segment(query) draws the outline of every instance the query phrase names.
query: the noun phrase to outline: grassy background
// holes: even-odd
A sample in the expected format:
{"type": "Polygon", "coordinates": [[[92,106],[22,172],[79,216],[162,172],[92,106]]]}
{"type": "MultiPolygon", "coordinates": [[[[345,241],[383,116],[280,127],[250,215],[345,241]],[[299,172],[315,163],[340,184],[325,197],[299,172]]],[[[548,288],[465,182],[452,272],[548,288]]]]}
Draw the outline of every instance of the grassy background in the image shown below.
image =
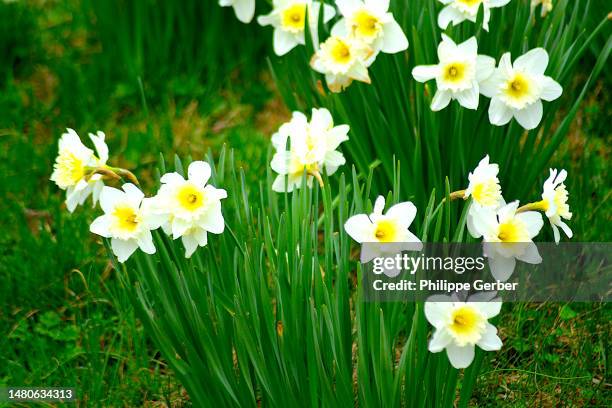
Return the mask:
{"type": "MultiPolygon", "coordinates": [[[[0,66],[0,195],[0,220],[4,233],[0,237],[0,385],[22,386],[75,386],[83,405],[122,406],[190,405],[188,397],[144,333],[100,245],[87,229],[95,213],[86,207],[70,215],[64,210],[63,195],[49,180],[58,139],[65,127],[72,127],[83,136],[90,131],[105,130],[114,163],[138,173],[145,189],[152,184],[152,174],[159,152],[202,157],[209,148],[217,152],[224,143],[232,147],[251,182],[258,181],[265,171],[269,136],[288,116],[269,77],[265,60],[271,41],[254,23],[246,27],[234,20],[231,10],[216,7],[213,1],[183,1],[179,6],[152,7],[149,1],[40,1],[0,3],[0,48],[3,57],[0,66]]],[[[505,345],[500,353],[489,353],[473,399],[480,406],[506,401],[509,406],[555,405],[559,400],[573,405],[609,405],[612,400],[608,374],[612,310],[608,305],[573,304],[509,305],[497,322],[505,345]]],[[[582,107],[570,135],[554,158],[554,163],[570,170],[570,204],[575,215],[571,223],[578,241],[610,241],[610,131],[609,74],[600,81],[582,107]]]]}

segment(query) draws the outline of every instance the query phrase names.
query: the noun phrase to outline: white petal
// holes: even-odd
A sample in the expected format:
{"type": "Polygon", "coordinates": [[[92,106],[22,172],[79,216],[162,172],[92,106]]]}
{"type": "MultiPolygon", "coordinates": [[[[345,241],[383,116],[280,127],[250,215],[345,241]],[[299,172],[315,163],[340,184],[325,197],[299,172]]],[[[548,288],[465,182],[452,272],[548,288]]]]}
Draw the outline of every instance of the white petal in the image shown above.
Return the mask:
{"type": "Polygon", "coordinates": [[[189,181],[200,187],[204,187],[208,181],[211,175],[211,169],[210,165],[206,162],[202,161],[194,161],[189,165],[188,170],[188,177],[189,181]]]}
{"type": "Polygon", "coordinates": [[[530,264],[538,264],[542,262],[542,259],[538,251],[537,247],[535,243],[528,243],[525,247],[523,253],[517,255],[517,259],[530,264]]]}
{"type": "Polygon", "coordinates": [[[573,233],[569,226],[564,222],[562,221],[561,220],[558,224],[564,232],[565,233],[567,237],[571,239],[573,237],[573,233]]]}
{"type": "Polygon", "coordinates": [[[395,53],[403,51],[407,49],[409,44],[407,39],[404,33],[398,23],[393,19],[388,23],[383,26],[383,30],[384,34],[383,39],[383,45],[381,51],[384,53],[395,53]]]}
{"type": "Polygon", "coordinates": [[[431,111],[439,111],[445,108],[450,103],[451,97],[451,92],[447,91],[437,90],[432,100],[431,107],[431,111]]]}
{"type": "Polygon", "coordinates": [[[182,242],[185,248],[185,256],[186,258],[190,258],[197,248],[198,247],[198,243],[196,239],[191,234],[187,234],[182,236],[182,242]]]}
{"type": "Polygon", "coordinates": [[[90,133],[89,136],[96,149],[99,158],[102,163],[106,163],[108,159],[109,155],[109,151],[108,147],[105,142],[105,135],[103,131],[98,131],[96,135],[90,133]]]}
{"type": "Polygon", "coordinates": [[[185,179],[179,173],[173,172],[171,173],[167,173],[163,175],[160,179],[160,182],[166,184],[170,184],[181,183],[185,181],[185,179]]]}
{"type": "Polygon", "coordinates": [[[348,35],[348,33],[346,25],[346,20],[347,19],[343,18],[336,22],[332,28],[331,33],[332,36],[340,37],[344,37],[348,35]]]}
{"type": "Polygon", "coordinates": [[[156,249],[153,242],[152,235],[150,231],[146,231],[142,233],[137,242],[138,245],[142,251],[148,254],[154,254],[156,251],[156,249]]]}
{"type": "Polygon", "coordinates": [[[190,224],[187,222],[177,217],[174,217],[172,221],[172,233],[173,239],[176,239],[180,237],[185,234],[186,231],[190,228],[190,224]]]}
{"type": "Polygon", "coordinates": [[[451,307],[452,309],[452,302],[438,301],[426,301],[424,306],[424,310],[425,316],[429,323],[436,328],[439,329],[445,326],[447,323],[451,307]]]}
{"type": "Polygon", "coordinates": [[[505,76],[509,76],[512,74],[512,70],[511,55],[509,52],[505,52],[500,59],[498,68],[503,75],[505,76]]]}
{"type": "Polygon", "coordinates": [[[118,261],[121,263],[125,262],[135,251],[138,247],[136,240],[122,240],[114,238],[111,241],[111,247],[113,252],[117,257],[118,261]]]}
{"type": "Polygon", "coordinates": [[[468,109],[477,109],[479,102],[479,91],[478,84],[474,81],[473,87],[457,93],[456,92],[455,97],[460,104],[462,106],[468,109]]]}
{"type": "Polygon", "coordinates": [[[374,205],[373,212],[374,215],[382,215],[385,205],[385,200],[384,196],[380,195],[379,195],[376,200],[374,205]]]}
{"type": "Polygon", "coordinates": [[[375,11],[379,14],[382,14],[387,12],[389,8],[389,4],[390,0],[365,0],[365,4],[366,8],[371,9],[375,11]]]}
{"type": "Polygon", "coordinates": [[[466,368],[470,365],[474,358],[475,352],[473,345],[467,345],[463,347],[460,347],[451,342],[446,349],[448,358],[452,366],[458,369],[466,368]]]}
{"type": "Polygon", "coordinates": [[[467,40],[457,46],[459,51],[463,54],[466,55],[464,54],[475,56],[477,55],[477,51],[478,47],[476,37],[472,36],[474,37],[471,37],[467,40]]]}
{"type": "Polygon", "coordinates": [[[489,257],[489,264],[493,278],[503,282],[507,281],[514,271],[515,266],[516,262],[515,258],[511,257],[507,258],[502,256],[496,255],[498,256],[489,257]]]}
{"type": "Polygon", "coordinates": [[[406,228],[410,226],[416,215],[417,211],[416,206],[411,202],[403,202],[394,205],[387,211],[385,215],[393,219],[398,223],[406,228]]]}
{"type": "Polygon", "coordinates": [[[559,230],[557,226],[553,224],[551,224],[551,226],[553,230],[554,239],[556,244],[558,244],[560,241],[560,235],[559,230]]]}
{"type": "Polygon", "coordinates": [[[244,23],[249,23],[252,19],[254,15],[255,11],[255,0],[234,0],[233,6],[236,16],[238,20],[244,23]]]}
{"type": "Polygon", "coordinates": [[[112,213],[113,210],[116,203],[125,199],[126,197],[124,192],[113,187],[105,186],[100,194],[100,206],[105,213],[112,213]]]}
{"type": "Polygon", "coordinates": [[[514,116],[520,125],[526,129],[529,130],[536,128],[539,124],[542,118],[543,114],[543,108],[541,100],[536,100],[533,104],[529,105],[524,108],[520,110],[513,110],[514,116]]]}
{"type": "Polygon", "coordinates": [[[455,25],[466,19],[465,17],[454,8],[449,5],[445,7],[439,12],[437,21],[439,27],[443,30],[447,28],[451,21],[455,25]]]}
{"type": "Polygon", "coordinates": [[[110,238],[111,234],[109,228],[111,221],[108,215],[103,215],[98,217],[94,220],[90,226],[90,232],[101,236],[106,238],[110,238]]]}
{"type": "MultiPolygon", "coordinates": [[[[484,302],[475,302],[473,303],[481,312],[488,320],[496,316],[500,313],[502,306],[502,301],[486,301],[484,302]]],[[[470,300],[473,298],[471,295],[470,300]]]]}
{"type": "Polygon", "coordinates": [[[279,28],[274,30],[273,46],[275,54],[279,56],[283,56],[299,44],[298,43],[294,35],[283,30],[279,28]]]}
{"type": "Polygon", "coordinates": [[[201,218],[200,222],[200,226],[206,230],[212,233],[216,234],[220,234],[224,231],[225,225],[223,216],[221,210],[220,205],[216,208],[212,208],[201,218]]]}
{"type": "Polygon", "coordinates": [[[542,216],[539,212],[533,211],[529,211],[521,213],[516,215],[516,218],[519,219],[525,223],[529,233],[530,238],[537,236],[543,226],[543,220],[542,216]]]}
{"type": "Polygon", "coordinates": [[[497,126],[502,126],[506,124],[511,120],[512,116],[512,110],[508,107],[497,97],[492,97],[488,112],[489,116],[490,123],[497,126]]]}
{"type": "Polygon", "coordinates": [[[541,83],[542,89],[541,98],[546,101],[552,101],[560,97],[562,93],[562,87],[554,80],[548,76],[544,76],[541,83]]]}
{"type": "Polygon", "coordinates": [[[413,68],[412,75],[416,81],[421,82],[425,82],[435,78],[439,73],[440,69],[438,65],[421,65],[413,68]]]}
{"type": "Polygon", "coordinates": [[[494,8],[501,7],[509,3],[511,1],[509,0],[489,0],[488,4],[490,8],[494,8]]]}
{"type": "Polygon", "coordinates": [[[489,56],[483,55],[478,55],[476,65],[476,78],[479,83],[486,80],[492,76],[495,71],[495,59],[489,56]]]}
{"type": "MultiPolygon", "coordinates": [[[[336,14],[336,10],[333,6],[326,4],[324,4],[324,14],[323,19],[324,23],[326,23],[330,21],[336,14]]],[[[316,3],[314,4],[318,4],[320,3],[316,3]]]]}
{"type": "Polygon", "coordinates": [[[262,26],[273,25],[277,20],[276,13],[272,12],[266,15],[261,15],[257,17],[257,23],[262,26]]]}
{"type": "Polygon", "coordinates": [[[443,329],[439,329],[434,331],[434,333],[429,343],[428,348],[430,352],[435,353],[442,351],[452,340],[452,336],[448,332],[448,331],[443,329]]]}
{"type": "Polygon", "coordinates": [[[361,2],[358,0],[336,0],[336,5],[337,5],[339,9],[341,14],[345,17],[346,17],[352,14],[353,10],[360,6],[361,2]]]}
{"type": "Polygon", "coordinates": [[[373,226],[371,221],[366,214],[359,214],[351,217],[345,222],[344,227],[347,234],[354,240],[359,243],[370,242],[372,239],[372,230],[373,226]]]}
{"type": "Polygon", "coordinates": [[[137,187],[131,183],[125,183],[122,187],[126,194],[128,200],[134,207],[139,207],[141,202],[144,197],[144,193],[137,187]]]}
{"type": "MultiPolygon", "coordinates": [[[[334,150],[335,151],[330,151],[326,153],[324,162],[326,167],[335,167],[336,169],[340,166],[344,164],[345,164],[346,161],[342,153],[339,152],[334,150]]],[[[330,174],[328,171],[328,175],[330,174]]]]}
{"type": "Polygon", "coordinates": [[[500,350],[503,344],[501,340],[497,334],[497,329],[491,324],[487,322],[485,330],[481,338],[477,343],[480,348],[486,351],[493,351],[500,350]]]}
{"type": "Polygon", "coordinates": [[[203,229],[199,228],[195,230],[196,231],[192,234],[196,241],[197,241],[199,246],[206,246],[207,244],[207,231],[203,229]]]}
{"type": "Polygon", "coordinates": [[[514,62],[514,68],[520,69],[525,71],[531,74],[543,75],[549,62],[549,58],[547,52],[542,48],[536,48],[531,50],[517,58],[514,62]]]}

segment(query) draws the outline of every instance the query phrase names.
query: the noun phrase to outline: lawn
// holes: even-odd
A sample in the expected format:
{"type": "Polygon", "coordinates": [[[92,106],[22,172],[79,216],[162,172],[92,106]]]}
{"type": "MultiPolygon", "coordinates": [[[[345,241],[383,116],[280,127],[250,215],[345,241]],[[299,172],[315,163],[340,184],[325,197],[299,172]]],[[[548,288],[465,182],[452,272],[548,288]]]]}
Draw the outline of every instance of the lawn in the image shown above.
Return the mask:
{"type": "MultiPolygon", "coordinates": [[[[389,145],[394,148],[417,134],[430,134],[441,125],[434,120],[387,120],[404,112],[363,84],[352,84],[344,99],[327,91],[306,65],[308,44],[285,57],[274,56],[271,30],[237,21],[231,8],[219,8],[216,1],[184,0],[180,6],[161,1],[32,0],[0,3],[2,63],[0,67],[0,194],[0,218],[4,233],[0,240],[0,386],[75,387],[79,406],[196,406],[203,401],[242,405],[250,396],[219,397],[226,389],[219,386],[206,397],[191,395],[193,372],[180,370],[181,354],[161,338],[167,322],[161,317],[157,329],[142,313],[156,309],[173,291],[167,285],[144,287],[146,302],[135,302],[134,281],[145,280],[148,258],[139,253],[126,270],[111,259],[105,240],[89,232],[89,225],[100,212],[88,202],[72,213],[66,210],[65,195],[50,179],[60,136],[70,127],[83,136],[104,130],[114,165],[136,173],[144,192],[156,190],[161,168],[197,160],[216,162],[214,181],[224,181],[229,194],[225,218],[233,229],[196,254],[203,271],[210,271],[210,288],[185,278],[193,293],[203,297],[194,309],[210,320],[196,326],[227,334],[232,344],[206,337],[193,343],[228,352],[231,366],[249,366],[252,383],[229,380],[228,389],[250,391],[255,401],[265,406],[281,405],[265,387],[304,390],[303,405],[321,404],[341,387],[356,399],[355,405],[375,406],[388,390],[357,389],[357,371],[371,373],[375,385],[387,371],[363,363],[356,339],[365,333],[391,337],[389,354],[402,354],[401,344],[411,344],[410,330],[395,330],[397,321],[419,310],[356,305],[357,261],[347,236],[337,231],[339,221],[346,218],[347,200],[364,200],[356,206],[365,210],[378,194],[416,201],[419,213],[425,210],[431,196],[439,201],[459,185],[459,174],[467,174],[480,150],[464,153],[461,147],[422,149],[412,157],[400,149],[392,155],[371,136],[391,133],[389,145]],[[325,187],[286,194],[271,192],[271,137],[295,110],[308,111],[314,106],[324,106],[351,125],[351,138],[360,144],[344,148],[348,161],[325,187]],[[303,285],[315,288],[313,298],[297,298],[304,294],[278,277],[306,270],[336,264],[351,280],[346,287],[331,281],[331,272],[303,285]],[[258,367],[259,350],[249,350],[250,342],[233,331],[253,332],[253,345],[282,354],[295,375],[276,375],[272,364],[258,367]],[[269,346],[268,334],[248,312],[276,321],[274,331],[286,344],[269,346]],[[287,316],[314,320],[311,328],[267,313],[281,303],[287,316]],[[353,368],[326,365],[338,348],[353,368]],[[332,371],[338,383],[300,384],[332,371]],[[313,256],[315,266],[296,258],[293,245],[313,256]],[[252,297],[246,289],[269,287],[269,298],[252,297]],[[274,270],[259,281],[246,278],[247,271],[274,270]],[[296,363],[302,341],[306,349],[318,351],[296,363]],[[329,335],[331,347],[312,345],[311,339],[324,342],[329,335]],[[219,307],[208,315],[208,301],[219,307]],[[317,80],[322,92],[312,91],[317,80]]],[[[472,387],[470,406],[611,406],[612,386],[609,376],[612,310],[608,303],[507,303],[494,321],[504,345],[499,352],[478,354],[480,368],[470,385],[472,372],[453,370],[442,357],[427,362],[438,367],[429,384],[440,384],[444,372],[458,384],[445,401],[459,402],[462,388],[472,387]]],[[[565,73],[566,98],[545,115],[546,126],[528,135],[514,123],[495,135],[516,140],[516,146],[546,146],[546,135],[557,134],[566,117],[575,115],[542,166],[567,169],[574,242],[611,242],[611,195],[610,74],[607,70],[611,31],[608,21],[583,53],[576,69],[565,73]],[[598,61],[605,65],[600,75],[590,78],[598,61]],[[584,86],[586,94],[572,110],[584,86]]],[[[507,190],[518,196],[538,196],[543,177],[529,174],[541,161],[518,152],[504,170],[507,190]]],[[[462,210],[447,206],[435,229],[441,241],[464,236],[457,226],[462,210]]],[[[373,78],[391,78],[401,60],[386,55],[373,70],[373,78]]],[[[606,15],[605,3],[595,1],[583,23],[592,33],[606,15]]],[[[474,116],[460,116],[456,105],[441,115],[441,122],[457,123],[464,136],[474,116]]],[[[435,57],[414,31],[409,34],[411,49],[419,50],[419,64],[435,57]]],[[[419,84],[406,90],[419,115],[428,108],[420,95],[426,87],[419,84]]],[[[509,143],[490,144],[500,157],[509,143]]],[[[268,2],[257,2],[258,15],[269,12],[268,2]]],[[[183,247],[156,235],[170,250],[183,247]]],[[[549,225],[545,225],[542,240],[553,240],[549,225]]],[[[401,401],[413,401],[407,385],[401,401]]],[[[214,361],[207,350],[204,362],[214,361]]]]}

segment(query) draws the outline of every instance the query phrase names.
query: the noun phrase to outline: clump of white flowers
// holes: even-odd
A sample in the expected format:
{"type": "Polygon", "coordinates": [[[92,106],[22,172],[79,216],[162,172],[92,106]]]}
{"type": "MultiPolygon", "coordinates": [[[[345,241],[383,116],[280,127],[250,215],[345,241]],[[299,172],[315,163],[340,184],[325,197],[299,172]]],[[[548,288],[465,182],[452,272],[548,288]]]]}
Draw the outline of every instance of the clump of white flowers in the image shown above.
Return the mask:
{"type": "Polygon", "coordinates": [[[400,26],[395,20],[392,13],[388,12],[389,6],[389,1],[373,0],[337,0],[336,3],[343,17],[336,23],[332,29],[332,35],[343,37],[347,36],[351,36],[365,43],[376,53],[380,52],[387,53],[395,53],[403,51],[408,48],[408,41],[400,26]]]}
{"type": "Polygon", "coordinates": [[[93,151],[85,146],[76,132],[72,129],[67,129],[67,133],[63,134],[59,141],[59,148],[50,180],[54,181],[60,189],[66,190],[66,203],[68,211],[73,212],[77,205],[82,205],[89,196],[93,195],[93,204],[95,205],[104,184],[100,173],[95,173],[99,169],[104,168],[108,159],[108,148],[105,142],[105,134],[99,130],[96,135],[88,134],[98,153],[97,157],[93,151]]]}
{"type": "Polygon", "coordinates": [[[151,210],[151,199],[145,199],[143,194],[134,184],[127,183],[122,186],[122,190],[106,186],[102,190],[100,197],[100,206],[105,213],[95,219],[90,227],[90,231],[103,237],[111,239],[111,247],[119,262],[124,262],[139,248],[147,254],[154,254],[156,250],[153,242],[151,231],[159,228],[164,219],[151,210]]]}
{"type": "Polygon", "coordinates": [[[489,29],[490,9],[504,6],[510,2],[510,0],[438,0],[445,6],[438,15],[438,24],[441,29],[445,30],[450,23],[456,25],[466,20],[476,22],[478,11],[482,5],[483,11],[483,27],[487,32],[489,29]]]}
{"type": "Polygon", "coordinates": [[[160,180],[162,184],[154,200],[154,211],[163,218],[162,227],[166,233],[176,239],[181,238],[185,249],[185,255],[188,259],[194,253],[198,246],[205,246],[207,242],[207,233],[221,234],[224,230],[225,225],[221,209],[221,199],[227,198],[227,192],[223,189],[218,189],[211,185],[207,185],[211,175],[211,168],[208,163],[201,161],[194,161],[189,165],[187,180],[177,172],[163,174],[160,180]]]}
{"type": "Polygon", "coordinates": [[[340,36],[332,35],[325,42],[321,43],[319,48],[311,60],[310,64],[314,70],[325,75],[327,86],[333,92],[340,92],[349,86],[354,80],[370,84],[371,82],[368,71],[369,65],[373,62],[374,52],[366,43],[350,36],[340,36]]]}
{"type": "Polygon", "coordinates": [[[279,192],[289,192],[301,186],[302,176],[306,173],[308,187],[312,186],[313,179],[317,179],[322,184],[321,174],[324,169],[330,175],[346,162],[344,156],[336,150],[342,142],[348,140],[349,125],[334,126],[333,119],[328,109],[312,109],[312,114],[310,123],[305,115],[299,112],[294,112],[291,120],[280,127],[277,133],[272,136],[272,143],[276,151],[271,162],[272,169],[278,174],[272,186],[273,190],[279,192]]]}
{"type": "MultiPolygon", "coordinates": [[[[314,44],[318,44],[317,27],[321,7],[321,3],[317,1],[307,0],[273,0],[273,9],[269,14],[258,17],[257,21],[260,25],[265,26],[270,25],[274,27],[273,42],[274,51],[276,55],[280,56],[284,55],[298,45],[305,45],[305,28],[307,13],[308,13],[309,30],[312,35],[314,44]]],[[[325,23],[332,19],[335,14],[335,10],[331,5],[323,4],[323,22],[325,23]]]]}
{"type": "Polygon", "coordinates": [[[460,44],[456,44],[453,40],[442,33],[442,40],[438,47],[438,55],[439,63],[435,65],[428,65],[416,66],[411,73],[418,82],[425,82],[432,79],[436,80],[437,90],[432,100],[431,107],[432,111],[438,111],[444,108],[453,100],[457,100],[461,106],[470,109],[477,109],[479,102],[480,84],[491,76],[495,69],[495,60],[491,57],[477,54],[477,41],[474,36],[460,44]]]}
{"type": "Polygon", "coordinates": [[[487,321],[501,312],[502,302],[498,300],[487,301],[471,301],[470,297],[466,303],[444,295],[436,295],[431,297],[429,301],[425,302],[424,310],[427,320],[435,329],[429,344],[429,351],[436,353],[446,349],[446,353],[452,366],[459,369],[468,367],[474,359],[476,345],[486,351],[501,350],[502,342],[497,333],[497,328],[487,321]]]}
{"type": "Polygon", "coordinates": [[[219,5],[223,7],[232,7],[238,20],[244,23],[249,23],[252,19],[254,15],[255,11],[255,0],[219,0],[219,5]]]}
{"type": "Polygon", "coordinates": [[[536,128],[542,119],[543,113],[542,100],[552,101],[560,97],[562,93],[562,87],[550,77],[544,75],[549,59],[547,52],[542,48],[535,48],[519,57],[512,64],[510,53],[502,54],[498,67],[488,80],[481,84],[481,93],[491,98],[489,110],[489,119],[492,124],[499,126],[505,125],[514,117],[521,126],[528,130],[536,128]]]}

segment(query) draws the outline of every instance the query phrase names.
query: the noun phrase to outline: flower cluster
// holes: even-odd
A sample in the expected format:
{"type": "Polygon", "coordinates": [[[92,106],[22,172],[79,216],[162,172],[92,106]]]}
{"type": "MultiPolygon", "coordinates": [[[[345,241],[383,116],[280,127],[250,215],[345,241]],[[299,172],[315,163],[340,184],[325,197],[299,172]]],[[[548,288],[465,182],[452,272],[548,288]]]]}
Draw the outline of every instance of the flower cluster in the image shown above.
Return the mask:
{"type": "Polygon", "coordinates": [[[313,179],[317,179],[318,183],[323,184],[321,172],[325,171],[330,176],[345,162],[344,156],[336,150],[342,142],[348,140],[349,125],[334,126],[333,119],[328,109],[312,109],[312,114],[310,123],[305,115],[300,112],[294,112],[291,120],[280,127],[278,131],[272,137],[272,143],[276,151],[271,162],[272,169],[278,174],[272,186],[273,190],[279,192],[289,192],[301,186],[302,175],[306,174],[308,187],[312,186],[313,179]]]}

